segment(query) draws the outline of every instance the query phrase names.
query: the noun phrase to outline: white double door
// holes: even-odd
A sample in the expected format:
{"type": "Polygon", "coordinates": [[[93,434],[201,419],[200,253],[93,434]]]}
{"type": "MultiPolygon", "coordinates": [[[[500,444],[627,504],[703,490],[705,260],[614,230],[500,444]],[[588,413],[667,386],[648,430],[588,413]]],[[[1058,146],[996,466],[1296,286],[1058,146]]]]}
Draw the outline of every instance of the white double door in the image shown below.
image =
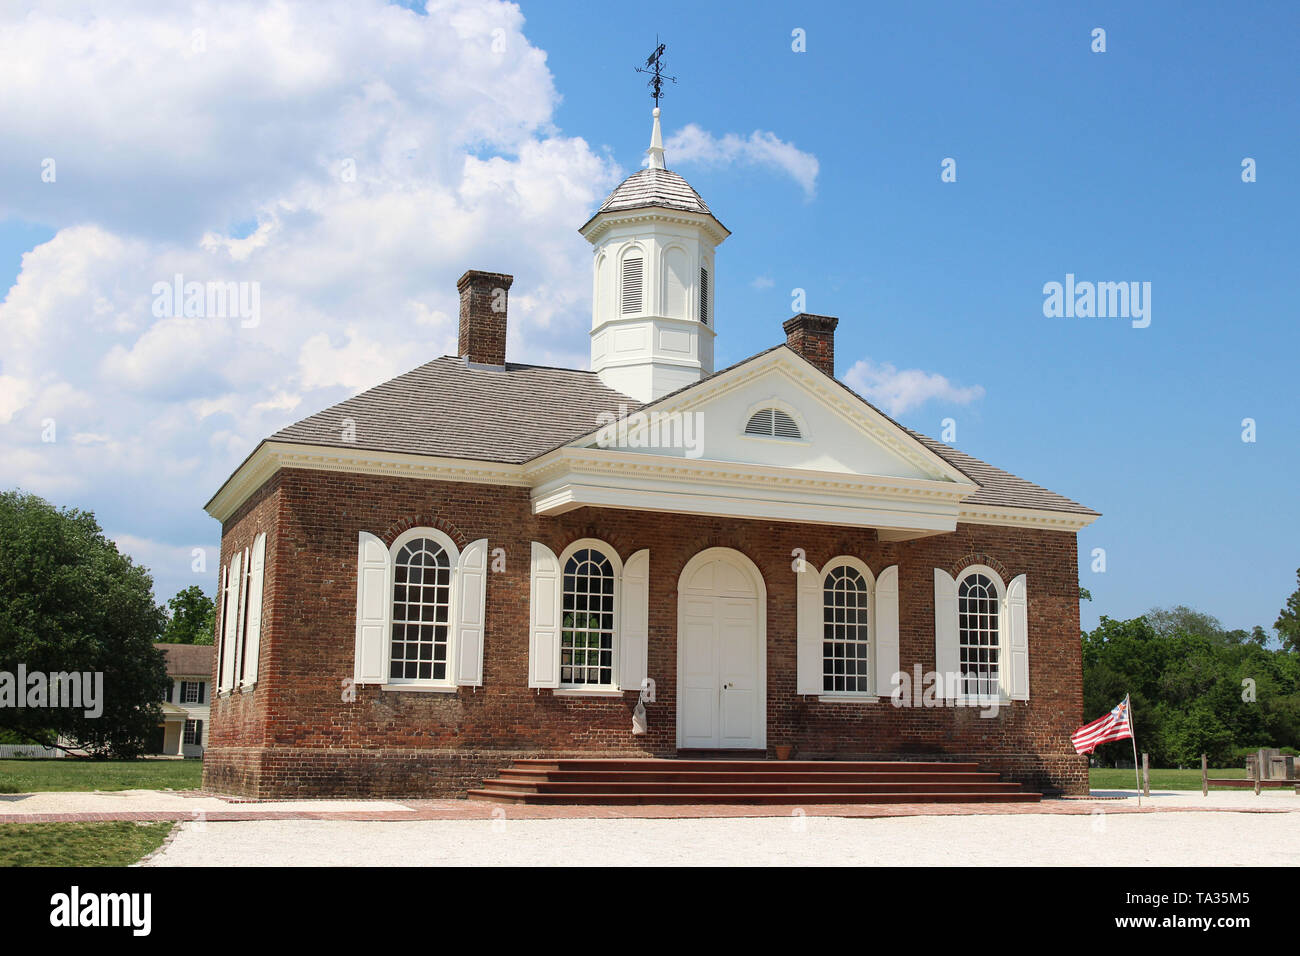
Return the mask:
{"type": "Polygon", "coordinates": [[[677,746],[688,749],[765,749],[765,667],[762,617],[761,577],[745,557],[722,549],[713,549],[689,563],[679,583],[677,746]]]}

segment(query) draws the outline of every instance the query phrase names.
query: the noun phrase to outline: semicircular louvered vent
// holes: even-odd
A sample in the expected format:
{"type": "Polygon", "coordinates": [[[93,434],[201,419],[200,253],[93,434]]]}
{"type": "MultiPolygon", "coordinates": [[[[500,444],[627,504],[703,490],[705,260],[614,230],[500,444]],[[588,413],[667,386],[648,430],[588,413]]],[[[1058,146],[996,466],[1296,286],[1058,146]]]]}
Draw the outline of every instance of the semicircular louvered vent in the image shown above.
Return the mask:
{"type": "Polygon", "coordinates": [[[790,415],[778,408],[764,408],[754,413],[750,418],[745,428],[745,434],[780,438],[801,439],[802,435],[798,425],[790,415]]]}

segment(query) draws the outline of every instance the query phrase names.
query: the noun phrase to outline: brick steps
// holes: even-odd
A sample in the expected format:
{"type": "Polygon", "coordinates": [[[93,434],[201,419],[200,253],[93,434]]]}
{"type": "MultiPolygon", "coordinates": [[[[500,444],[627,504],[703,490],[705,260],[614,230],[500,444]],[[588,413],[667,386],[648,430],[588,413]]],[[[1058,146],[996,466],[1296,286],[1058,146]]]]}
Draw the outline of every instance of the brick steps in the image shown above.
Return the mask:
{"type": "Polygon", "coordinates": [[[897,761],[778,761],[743,759],[556,759],[532,758],[518,760],[468,795],[470,799],[522,804],[794,804],[1039,802],[1041,795],[1023,791],[1017,783],[1002,781],[996,773],[980,772],[976,763],[897,761]]]}
{"type": "Polygon", "coordinates": [[[816,771],[839,772],[942,772],[965,773],[979,771],[976,762],[902,761],[895,762],[885,761],[789,760],[785,761],[736,759],[595,758],[522,758],[515,760],[509,770],[536,769],[554,771],[598,771],[627,770],[661,772],[682,771],[755,772],[805,772],[816,771]]]}
{"type": "MultiPolygon", "coordinates": [[[[572,784],[576,787],[610,782],[615,775],[619,784],[656,783],[672,783],[708,785],[752,782],[757,775],[752,773],[708,772],[661,772],[621,771],[614,774],[597,771],[556,771],[516,770],[507,768],[499,773],[498,782],[517,784],[572,784]]],[[[995,773],[888,773],[884,772],[846,773],[812,771],[801,773],[777,772],[761,774],[761,781],[766,784],[789,783],[794,784],[935,785],[999,784],[1001,778],[995,773]]]]}

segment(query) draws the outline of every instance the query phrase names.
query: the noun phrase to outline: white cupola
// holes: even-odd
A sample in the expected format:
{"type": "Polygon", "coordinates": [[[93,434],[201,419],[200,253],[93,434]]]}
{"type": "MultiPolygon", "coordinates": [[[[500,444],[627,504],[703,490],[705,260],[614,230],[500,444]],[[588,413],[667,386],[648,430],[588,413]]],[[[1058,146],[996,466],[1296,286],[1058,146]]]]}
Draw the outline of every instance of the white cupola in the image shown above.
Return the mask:
{"type": "Polygon", "coordinates": [[[714,249],[731,233],[714,217],[699,194],[679,175],[665,168],[659,109],[655,108],[648,167],[631,175],[614,190],[579,232],[594,246],[593,323],[591,334],[592,367],[606,385],[645,403],[697,381],[714,371],[715,314],[713,296],[715,286],[714,249]]]}

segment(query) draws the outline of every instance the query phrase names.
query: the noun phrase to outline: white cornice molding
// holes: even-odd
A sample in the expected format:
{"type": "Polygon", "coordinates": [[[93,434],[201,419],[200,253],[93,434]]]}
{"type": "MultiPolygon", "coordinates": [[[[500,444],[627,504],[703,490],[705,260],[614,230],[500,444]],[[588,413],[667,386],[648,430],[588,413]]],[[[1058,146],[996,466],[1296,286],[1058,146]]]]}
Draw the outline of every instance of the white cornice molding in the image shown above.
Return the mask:
{"type": "Polygon", "coordinates": [[[579,230],[580,234],[590,242],[594,243],[613,227],[650,222],[659,222],[693,226],[702,229],[716,248],[732,233],[713,216],[665,207],[647,206],[628,209],[621,209],[598,212],[579,230]]]}
{"type": "Polygon", "coordinates": [[[568,482],[534,497],[534,514],[555,515],[583,507],[603,507],[674,514],[689,514],[800,523],[889,529],[899,534],[894,539],[955,531],[956,509],[946,515],[898,508],[889,503],[883,508],[878,500],[854,499],[793,501],[754,495],[710,494],[705,490],[678,491],[664,490],[648,493],[642,488],[568,482]]]}
{"type": "Polygon", "coordinates": [[[531,483],[534,514],[553,515],[587,506],[889,529],[905,536],[951,532],[956,526],[961,499],[978,490],[976,484],[920,479],[854,475],[756,464],[661,456],[620,450],[563,447],[525,471],[531,483]]]}
{"type": "Polygon", "coordinates": [[[249,497],[278,471],[285,468],[416,478],[528,487],[520,465],[473,460],[293,443],[268,441],[261,445],[226,482],[204,508],[211,516],[223,522],[241,506],[249,497]]]}
{"type": "Polygon", "coordinates": [[[1024,526],[1071,532],[1076,532],[1092,524],[1101,515],[1093,514],[1013,507],[996,507],[963,505],[960,510],[958,520],[962,523],[1025,527],[1024,526]]]}
{"type": "Polygon", "coordinates": [[[827,522],[836,509],[859,498],[852,513],[839,514],[860,520],[867,511],[889,510],[893,527],[906,514],[909,528],[931,534],[952,530],[951,522],[1020,527],[1076,532],[1093,523],[1098,515],[1024,508],[971,506],[960,502],[978,489],[973,483],[852,475],[699,459],[673,458],[617,450],[563,447],[524,465],[267,441],[244,462],[204,507],[211,516],[223,522],[281,468],[404,477],[528,488],[533,491],[534,510],[544,514],[538,503],[554,509],[588,495],[573,490],[606,488],[598,496],[618,499],[617,507],[661,511],[665,508],[639,506],[637,497],[650,491],[682,502],[731,499],[726,508],[734,511],[736,501],[761,500],[734,491],[757,491],[768,501],[773,490],[791,496],[785,520],[827,522]],[[707,493],[671,489],[674,484],[683,490],[694,484],[708,485],[707,493]]]}
{"type": "Polygon", "coordinates": [[[819,471],[760,464],[665,456],[613,449],[566,447],[556,450],[524,466],[524,475],[537,493],[545,492],[546,485],[562,482],[569,476],[614,476],[686,483],[701,482],[738,488],[780,489],[792,492],[815,492],[926,501],[941,505],[954,505],[980,488],[975,483],[878,476],[863,476],[839,472],[819,471]]]}

